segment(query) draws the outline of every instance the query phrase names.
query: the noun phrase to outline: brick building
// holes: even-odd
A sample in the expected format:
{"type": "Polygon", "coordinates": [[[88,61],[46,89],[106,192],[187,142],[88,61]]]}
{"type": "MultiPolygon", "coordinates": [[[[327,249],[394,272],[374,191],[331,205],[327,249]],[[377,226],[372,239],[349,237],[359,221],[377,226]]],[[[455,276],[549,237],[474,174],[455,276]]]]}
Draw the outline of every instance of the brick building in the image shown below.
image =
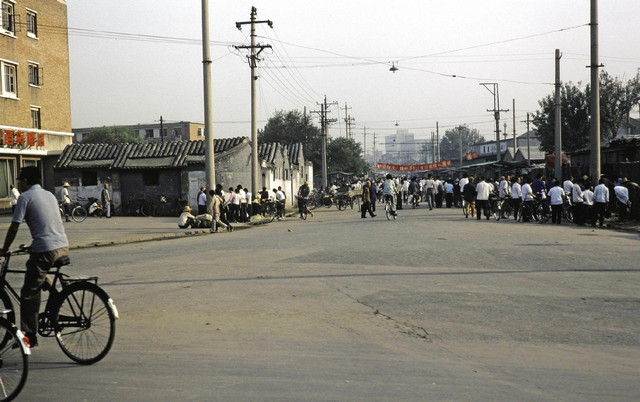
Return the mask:
{"type": "MultiPolygon", "coordinates": [[[[200,123],[184,121],[178,122],[165,122],[161,125],[159,122],[153,123],[130,125],[120,125],[132,131],[148,142],[153,143],[158,143],[180,141],[187,141],[204,140],[204,124],[200,123]]],[[[83,128],[72,128],[74,136],[73,143],[82,143],[84,137],[93,130],[100,127],[87,127],[83,128]]]]}
{"type": "Polygon", "coordinates": [[[24,166],[39,166],[43,172],[43,187],[54,190],[53,166],[64,147],[72,142],[69,79],[69,60],[67,26],[67,6],[64,0],[1,0],[0,13],[0,209],[7,208],[9,204],[9,185],[14,182],[20,168],[24,166]]]}

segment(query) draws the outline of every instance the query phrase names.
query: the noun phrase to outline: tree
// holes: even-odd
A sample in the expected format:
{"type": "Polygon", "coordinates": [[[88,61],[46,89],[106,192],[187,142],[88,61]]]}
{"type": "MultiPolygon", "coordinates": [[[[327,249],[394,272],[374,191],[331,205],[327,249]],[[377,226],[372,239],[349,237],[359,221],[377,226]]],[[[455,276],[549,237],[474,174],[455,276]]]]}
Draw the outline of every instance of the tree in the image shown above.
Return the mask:
{"type": "Polygon", "coordinates": [[[339,137],[331,140],[327,147],[327,160],[328,170],[333,171],[339,171],[351,173],[358,175],[366,173],[369,171],[369,165],[360,156],[362,152],[361,144],[356,142],[350,138],[339,137]]]}
{"type": "Polygon", "coordinates": [[[144,143],[145,141],[138,135],[134,131],[122,126],[104,126],[92,130],[89,134],[83,137],[82,143],[112,144],[133,143],[144,143]]]}
{"type": "Polygon", "coordinates": [[[320,171],[322,167],[322,137],[320,129],[313,125],[309,116],[303,114],[297,110],[293,110],[288,112],[282,111],[277,111],[268,121],[263,130],[259,130],[258,135],[259,142],[278,142],[287,145],[297,143],[302,143],[304,148],[304,153],[305,159],[312,162],[314,167],[314,171],[320,171]]]}
{"type": "MultiPolygon", "coordinates": [[[[640,73],[630,80],[626,84],[617,78],[612,78],[606,71],[602,71],[600,79],[600,106],[601,136],[602,140],[614,139],[619,129],[623,125],[632,109],[640,100],[640,73]]],[[[589,107],[590,89],[588,84],[583,91],[581,83],[575,84],[569,82],[561,87],[561,113],[562,147],[564,152],[569,152],[588,147],[590,142],[590,111],[589,107]]],[[[539,101],[540,110],[534,115],[533,123],[537,130],[537,135],[540,140],[540,150],[547,153],[554,153],[555,105],[553,93],[539,101]]]]}
{"type": "Polygon", "coordinates": [[[464,125],[460,125],[452,129],[446,130],[444,135],[440,143],[440,155],[442,160],[450,159],[455,160],[459,159],[460,155],[460,135],[462,135],[462,154],[464,155],[472,150],[472,145],[486,141],[476,128],[471,129],[464,125]]]}

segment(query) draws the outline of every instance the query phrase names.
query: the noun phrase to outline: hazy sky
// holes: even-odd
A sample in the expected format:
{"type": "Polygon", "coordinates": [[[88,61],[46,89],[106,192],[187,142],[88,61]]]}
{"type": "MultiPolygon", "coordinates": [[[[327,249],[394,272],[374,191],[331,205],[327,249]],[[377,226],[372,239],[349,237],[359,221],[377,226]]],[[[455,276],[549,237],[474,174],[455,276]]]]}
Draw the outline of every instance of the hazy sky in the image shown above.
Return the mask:
{"type": "MultiPolygon", "coordinates": [[[[555,48],[562,50],[562,81],[589,83],[590,43],[590,0],[486,0],[304,1],[256,0],[210,1],[210,20],[215,138],[250,136],[250,72],[245,51],[236,51],[232,45],[249,44],[249,26],[237,31],[235,21],[249,21],[251,6],[257,7],[259,20],[273,20],[273,29],[258,24],[258,42],[274,47],[264,51],[259,65],[258,128],[277,110],[318,110],[324,96],[344,109],[346,101],[356,124],[353,130],[356,141],[362,141],[363,128],[382,137],[403,128],[421,138],[429,138],[439,121],[441,136],[448,127],[465,124],[478,129],[487,139],[493,139],[493,98],[480,82],[499,82],[500,108],[512,110],[512,99],[516,99],[516,131],[526,132],[525,115],[538,109],[538,100],[553,92],[555,48]],[[395,74],[388,71],[394,61],[399,69],[395,74]]],[[[73,127],[149,123],[163,118],[170,121],[203,121],[201,0],[68,0],[73,127]]],[[[640,69],[640,25],[637,20],[640,7],[637,0],[599,1],[601,63],[611,75],[630,79],[640,69]]],[[[329,116],[338,119],[329,132],[333,136],[345,136],[344,110],[332,107],[329,116]]],[[[502,121],[512,133],[512,111],[502,114],[502,121]]],[[[367,135],[367,145],[370,149],[373,137],[367,135]]]]}

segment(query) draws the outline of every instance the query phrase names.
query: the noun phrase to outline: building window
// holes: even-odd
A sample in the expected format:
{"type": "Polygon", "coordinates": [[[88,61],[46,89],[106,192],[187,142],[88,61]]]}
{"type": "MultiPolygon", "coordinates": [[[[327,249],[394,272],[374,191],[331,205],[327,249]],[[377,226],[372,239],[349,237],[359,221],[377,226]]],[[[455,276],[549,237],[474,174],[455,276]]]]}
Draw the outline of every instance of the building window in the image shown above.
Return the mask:
{"type": "Polygon", "coordinates": [[[0,159],[0,198],[9,198],[10,192],[10,184],[15,184],[15,159],[0,159]]]}
{"type": "Polygon", "coordinates": [[[17,98],[17,65],[6,62],[0,60],[0,66],[2,70],[2,74],[1,79],[2,83],[2,88],[0,92],[0,96],[8,97],[17,98]]]}
{"type": "Polygon", "coordinates": [[[148,129],[146,130],[145,131],[145,138],[153,138],[154,136],[154,130],[152,129],[148,129]]]}
{"type": "Polygon", "coordinates": [[[38,63],[30,62],[28,67],[29,83],[30,85],[35,86],[41,86],[43,82],[42,77],[42,69],[40,68],[38,63]]]}
{"type": "Polygon", "coordinates": [[[1,18],[2,16],[2,27],[3,33],[10,35],[15,35],[15,16],[14,9],[15,11],[15,6],[13,2],[7,0],[3,0],[2,3],[1,18]]]}
{"type": "Polygon", "coordinates": [[[157,171],[143,171],[143,185],[146,186],[159,186],[159,172],[157,171]]]}
{"type": "Polygon", "coordinates": [[[37,129],[41,129],[41,115],[40,108],[36,107],[32,107],[31,110],[31,114],[32,126],[31,128],[37,129]]]}
{"type": "Polygon", "coordinates": [[[82,186],[97,186],[98,184],[97,176],[97,172],[86,171],[82,171],[82,186]]]}
{"type": "Polygon", "coordinates": [[[197,131],[197,136],[200,137],[204,137],[204,128],[200,127],[199,127],[197,131]]]}
{"type": "Polygon", "coordinates": [[[37,38],[37,14],[36,12],[31,10],[27,10],[27,34],[28,36],[33,38],[37,38]]]}
{"type": "Polygon", "coordinates": [[[39,169],[39,160],[37,159],[29,159],[23,158],[22,161],[22,167],[38,167],[39,169]]]}
{"type": "Polygon", "coordinates": [[[173,140],[181,140],[181,128],[174,128],[172,131],[173,140]]]}

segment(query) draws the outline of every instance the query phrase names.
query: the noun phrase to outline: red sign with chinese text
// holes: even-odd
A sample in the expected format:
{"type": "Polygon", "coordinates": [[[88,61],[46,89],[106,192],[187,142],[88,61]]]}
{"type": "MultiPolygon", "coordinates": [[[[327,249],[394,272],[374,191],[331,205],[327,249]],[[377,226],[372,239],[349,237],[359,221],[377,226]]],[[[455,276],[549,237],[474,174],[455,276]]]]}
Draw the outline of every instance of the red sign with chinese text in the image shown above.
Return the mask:
{"type": "Polygon", "coordinates": [[[451,160],[445,160],[439,162],[426,164],[414,165],[399,165],[380,163],[376,165],[376,170],[386,170],[404,172],[422,171],[427,170],[432,170],[451,166],[452,164],[451,160]]]}

